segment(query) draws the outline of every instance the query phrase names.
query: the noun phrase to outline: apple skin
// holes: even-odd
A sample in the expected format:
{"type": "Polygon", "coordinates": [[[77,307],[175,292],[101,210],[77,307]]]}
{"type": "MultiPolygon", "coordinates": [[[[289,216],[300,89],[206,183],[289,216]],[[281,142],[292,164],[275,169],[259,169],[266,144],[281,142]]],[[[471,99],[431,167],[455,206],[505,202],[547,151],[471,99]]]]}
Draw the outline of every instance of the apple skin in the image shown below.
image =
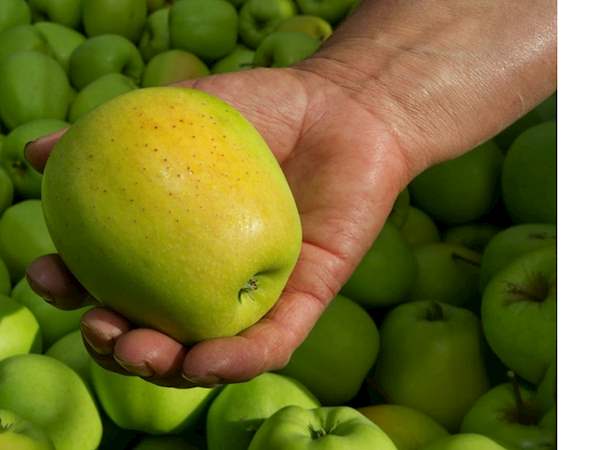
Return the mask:
{"type": "Polygon", "coordinates": [[[40,53],[49,54],[50,52],[48,45],[44,37],[35,26],[29,25],[22,25],[7,29],[0,33],[0,62],[8,57],[18,52],[27,51],[36,51],[40,53]]]}
{"type": "Polygon", "coordinates": [[[313,38],[323,41],[327,39],[333,33],[331,25],[328,22],[321,18],[316,16],[302,15],[298,15],[289,18],[280,23],[280,24],[275,31],[295,32],[302,32],[313,38]]]}
{"type": "Polygon", "coordinates": [[[415,207],[409,206],[407,216],[404,223],[400,229],[401,234],[412,248],[415,248],[425,244],[437,242],[441,241],[440,233],[435,223],[426,213],[415,207]]]}
{"type": "Polygon", "coordinates": [[[502,173],[502,194],[505,206],[514,223],[556,223],[557,215],[557,133],[556,122],[552,121],[537,125],[523,132],[513,143],[509,149],[504,162],[502,173]]]}
{"type": "Polygon", "coordinates": [[[79,376],[66,365],[45,355],[28,354],[14,356],[0,362],[0,405],[40,427],[52,441],[57,450],[93,450],[98,447],[102,433],[102,426],[99,414],[91,394],[79,376]]]}
{"type": "Polygon", "coordinates": [[[488,381],[483,360],[483,345],[479,319],[468,310],[441,303],[427,301],[403,304],[392,310],[386,317],[380,329],[381,347],[375,372],[374,382],[388,403],[399,404],[416,409],[428,415],[452,432],[457,430],[464,415],[478,398],[488,389],[488,381]]]}
{"type": "Polygon", "coordinates": [[[131,91],[138,88],[132,79],[120,73],[110,73],[95,80],[83,88],[77,95],[70,106],[69,115],[69,122],[74,123],[81,117],[90,111],[113,98],[131,91]]]}
{"type": "Polygon", "coordinates": [[[146,437],[137,445],[132,450],[199,450],[199,448],[188,443],[184,440],[175,436],[162,436],[158,437],[146,437]]]}
{"type": "Polygon", "coordinates": [[[55,450],[55,447],[47,436],[40,428],[28,421],[24,420],[9,410],[0,409],[0,448],[8,450],[55,450]]]}
{"type": "Polygon", "coordinates": [[[91,366],[91,378],[93,386],[100,403],[107,414],[119,427],[151,434],[162,434],[177,433],[192,424],[208,405],[214,393],[214,389],[200,388],[181,389],[159,386],[138,377],[121,375],[107,370],[92,361],[91,366]]]}
{"type": "Polygon", "coordinates": [[[69,76],[74,86],[80,90],[95,80],[109,73],[121,73],[129,77],[136,83],[140,83],[144,68],[144,64],[138,49],[128,40],[120,36],[107,34],[91,38],[75,49],[71,57],[69,68],[69,76]]]}
{"type": "Polygon", "coordinates": [[[31,21],[31,12],[29,7],[25,0],[3,0],[0,3],[0,32],[13,27],[21,25],[28,25],[31,21]]]}
{"type": "Polygon", "coordinates": [[[61,120],[65,119],[73,93],[66,75],[60,65],[49,56],[33,51],[23,51],[5,58],[0,66],[0,97],[2,101],[0,105],[0,117],[8,128],[13,129],[22,124],[38,119],[54,119],[61,120]],[[37,95],[30,95],[33,91],[37,95]]]}
{"type": "Polygon", "coordinates": [[[481,254],[491,239],[501,231],[501,228],[495,225],[486,223],[474,223],[453,227],[446,230],[443,237],[444,242],[460,245],[481,254]]]}
{"type": "Polygon", "coordinates": [[[0,293],[0,361],[14,355],[32,353],[40,353],[42,346],[41,335],[39,325],[32,313],[26,307],[12,299],[0,293]]]}
{"type": "Polygon", "coordinates": [[[62,25],[69,28],[78,29],[81,22],[82,10],[82,0],[29,0],[29,4],[31,8],[34,18],[40,18],[47,21],[62,25]]]}
{"type": "Polygon", "coordinates": [[[168,50],[153,57],[147,65],[143,76],[142,83],[142,87],[165,86],[186,80],[199,78],[210,74],[208,67],[192,53],[181,50],[168,50]]]}
{"type": "Polygon", "coordinates": [[[180,0],[171,7],[169,22],[170,38],[172,48],[184,50],[193,53],[205,61],[215,61],[229,54],[235,47],[237,39],[238,16],[234,7],[225,0],[204,0],[200,2],[193,0],[180,0]]]}
{"type": "Polygon", "coordinates": [[[85,36],[78,32],[65,26],[56,23],[48,22],[39,22],[32,26],[44,37],[47,44],[49,53],[61,66],[67,72],[70,58],[74,50],[86,40],[85,36]]]}
{"type": "Polygon", "coordinates": [[[108,34],[120,35],[134,43],[138,43],[146,19],[147,11],[147,7],[146,0],[82,0],[82,16],[83,24],[86,34],[91,37],[108,34]]]}
{"type": "Polygon", "coordinates": [[[404,189],[400,193],[396,199],[391,212],[388,219],[391,223],[399,229],[402,229],[406,223],[409,215],[410,209],[410,195],[408,189],[404,189]]]}
{"type": "Polygon", "coordinates": [[[555,353],[557,335],[556,330],[557,322],[556,251],[555,247],[547,247],[526,254],[512,262],[489,282],[483,295],[481,314],[485,336],[491,348],[504,364],[526,380],[535,384],[539,383],[551,363],[555,353]]]}
{"type": "Polygon", "coordinates": [[[362,450],[368,448],[373,448],[379,450],[397,450],[393,443],[384,432],[364,416],[354,409],[345,406],[339,407],[326,407],[309,410],[296,406],[288,406],[278,411],[263,423],[252,440],[247,450],[316,450],[320,449],[335,450],[362,450]]]}
{"type": "Polygon", "coordinates": [[[535,396],[535,402],[541,412],[546,413],[556,407],[557,399],[557,356],[555,352],[551,363],[539,384],[535,396]]]}
{"type": "Polygon", "coordinates": [[[28,200],[15,204],[6,210],[0,219],[0,257],[7,266],[13,283],[22,278],[28,265],[35,259],[40,256],[51,253],[55,253],[55,247],[49,235],[44,219],[41,202],[37,200],[28,200]]]}
{"type": "Polygon", "coordinates": [[[397,228],[388,222],[386,222],[377,238],[340,292],[366,308],[390,306],[405,300],[413,284],[417,269],[416,260],[412,250],[397,228]]]}
{"type": "Polygon", "coordinates": [[[294,353],[286,367],[279,372],[299,381],[305,386],[325,405],[340,405],[347,402],[356,395],[369,370],[375,362],[379,347],[379,335],[376,325],[367,313],[359,305],[344,297],[338,296],[332,301],[306,339],[294,353]]]}
{"type": "Polygon", "coordinates": [[[46,165],[43,180],[44,211],[50,232],[60,254],[71,271],[96,299],[138,324],[159,330],[186,344],[214,337],[234,335],[258,321],[277,301],[298,259],[302,240],[300,219],[289,185],[276,159],[258,132],[240,113],[218,98],[194,89],[166,87],[136,90],[113,99],[81,118],[57,143],[46,165]]]}
{"type": "Polygon", "coordinates": [[[86,307],[75,310],[67,311],[58,309],[47,302],[33,291],[25,278],[16,284],[11,294],[13,299],[27,307],[34,315],[40,326],[44,348],[48,348],[65,335],[74,330],[78,330],[81,316],[91,308],[86,307]]]}
{"type": "Polygon", "coordinates": [[[526,421],[519,421],[513,386],[507,383],[495,387],[478,399],[471,409],[465,416],[461,428],[461,432],[468,433],[478,433],[489,437],[510,450],[548,450],[556,448],[556,432],[550,419],[542,425],[543,419],[537,416],[536,407],[534,403],[534,392],[520,386],[520,393],[527,411],[526,421]]]}
{"type": "Polygon", "coordinates": [[[448,432],[440,425],[431,418],[424,414],[416,410],[399,405],[383,404],[359,408],[358,410],[386,433],[394,443],[397,450],[421,450],[430,443],[441,439],[448,436],[448,432]]]}
{"type": "Polygon", "coordinates": [[[166,8],[155,12],[148,17],[140,40],[139,49],[144,61],[147,62],[158,54],[166,51],[170,48],[169,25],[169,19],[170,9],[166,8]]]}
{"type": "Polygon", "coordinates": [[[0,158],[0,163],[11,179],[16,193],[22,198],[30,198],[39,199],[41,196],[41,186],[42,176],[29,164],[24,155],[25,147],[29,142],[46,135],[53,133],[69,126],[69,124],[61,120],[47,119],[40,119],[28,122],[13,129],[6,138],[0,158]]]}
{"type": "Polygon", "coordinates": [[[297,9],[295,3],[291,0],[247,0],[241,8],[239,16],[239,35],[244,44],[253,49],[257,49],[263,40],[270,34],[274,32],[283,21],[296,15],[297,9]]]}
{"type": "Polygon", "coordinates": [[[12,285],[9,272],[7,267],[1,258],[0,260],[0,295],[9,295],[11,290],[12,285]]]}
{"type": "Polygon", "coordinates": [[[73,370],[89,385],[91,381],[90,374],[91,358],[84,344],[80,330],[76,329],[62,337],[49,347],[45,353],[47,355],[62,362],[73,370]]]}
{"type": "Polygon", "coordinates": [[[422,450],[509,450],[497,443],[493,440],[479,434],[465,433],[450,436],[435,442],[432,444],[423,448],[422,450]]]}
{"type": "Polygon", "coordinates": [[[420,246],[413,251],[417,262],[417,276],[410,293],[410,300],[427,300],[431,299],[454,305],[466,305],[479,300],[480,255],[473,251],[463,246],[441,242],[428,244],[420,246]]]}
{"type": "Polygon", "coordinates": [[[320,48],[320,41],[301,32],[292,32],[276,31],[265,37],[257,48],[254,59],[254,66],[259,67],[289,67],[313,55],[320,48]]]}
{"type": "Polygon", "coordinates": [[[491,210],[499,198],[500,179],[503,159],[503,154],[497,145],[492,141],[488,141],[465,154],[455,159],[433,166],[418,176],[410,183],[409,187],[412,203],[429,214],[435,219],[447,225],[457,225],[467,223],[476,220],[491,210]]]}
{"type": "MultiPolygon", "coordinates": [[[[4,169],[0,166],[0,216],[12,204],[14,195],[14,188],[12,182],[10,178],[4,169]]],[[[3,152],[0,145],[0,159],[3,152]]]]}
{"type": "Polygon", "coordinates": [[[232,384],[225,386],[213,402],[209,409],[207,419],[207,434],[208,450],[237,450],[248,447],[256,431],[266,419],[282,408],[290,405],[294,405],[304,408],[315,408],[319,406],[319,401],[301,384],[295,380],[284,376],[271,373],[264,373],[251,380],[240,384],[232,384]]]}
{"type": "Polygon", "coordinates": [[[556,225],[550,224],[523,224],[510,227],[502,231],[492,238],[482,254],[481,265],[480,288],[482,292],[495,274],[496,274],[517,258],[529,252],[542,248],[556,245],[557,230],[556,225]]]}
{"type": "Polygon", "coordinates": [[[255,52],[242,45],[237,45],[235,49],[228,55],[218,61],[212,66],[211,71],[214,74],[234,72],[253,68],[253,64],[255,52]]]}
{"type": "Polygon", "coordinates": [[[355,0],[331,0],[327,1],[317,0],[298,0],[297,2],[303,14],[317,16],[322,18],[330,23],[335,24],[345,17],[346,15],[354,5],[355,0]]]}
{"type": "Polygon", "coordinates": [[[158,10],[167,8],[171,2],[170,0],[147,0],[147,8],[149,13],[152,13],[158,10]]]}

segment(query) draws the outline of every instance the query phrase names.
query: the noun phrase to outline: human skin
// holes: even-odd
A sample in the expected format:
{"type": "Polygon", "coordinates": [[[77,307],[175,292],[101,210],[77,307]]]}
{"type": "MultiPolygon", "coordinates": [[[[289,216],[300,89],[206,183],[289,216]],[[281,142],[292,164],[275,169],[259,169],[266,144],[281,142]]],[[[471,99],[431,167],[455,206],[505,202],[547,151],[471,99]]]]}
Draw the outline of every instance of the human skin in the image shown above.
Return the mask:
{"type": "MultiPolygon", "coordinates": [[[[541,0],[500,2],[448,0],[366,0],[313,57],[289,69],[259,69],[204,78],[183,84],[215,94],[235,106],[257,127],[277,157],[290,184],[301,215],[304,241],[299,261],[278,303],[260,322],[234,337],[206,340],[186,349],[170,337],[149,329],[135,329],[124,318],[104,308],[94,308],[82,318],[82,331],[91,354],[104,367],[121,373],[130,372],[164,385],[210,385],[243,381],[265,371],[283,367],[376,238],[398,194],[412,178],[431,165],[457,156],[494,135],[556,90],[556,3],[541,0]]],[[[71,309],[90,299],[57,255],[40,258],[27,271],[32,288],[60,308],[71,309]]],[[[31,163],[41,171],[58,134],[31,143],[26,152],[31,163]]]]}

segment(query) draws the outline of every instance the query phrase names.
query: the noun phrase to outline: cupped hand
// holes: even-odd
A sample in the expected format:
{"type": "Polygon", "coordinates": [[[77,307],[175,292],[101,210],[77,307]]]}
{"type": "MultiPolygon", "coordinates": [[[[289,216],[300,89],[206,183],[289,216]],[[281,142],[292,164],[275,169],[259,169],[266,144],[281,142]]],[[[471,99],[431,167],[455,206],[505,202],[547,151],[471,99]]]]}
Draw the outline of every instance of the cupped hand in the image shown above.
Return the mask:
{"type": "MultiPolygon", "coordinates": [[[[115,312],[100,306],[90,310],[82,317],[81,330],[88,350],[97,362],[109,370],[143,377],[157,384],[173,386],[210,386],[247,380],[263,372],[282,368],[354,269],[377,235],[399,190],[407,183],[410,175],[405,155],[395,136],[379,117],[362,106],[352,93],[316,74],[299,69],[258,70],[209,77],[181,84],[214,94],[238,108],[256,127],[268,143],[281,165],[293,192],[302,220],[303,240],[300,258],[279,300],[267,315],[237,336],[207,340],[188,347],[155,330],[140,328],[115,312]]],[[[74,309],[95,301],[70,273],[58,255],[48,255],[35,260],[27,271],[28,280],[36,292],[59,308],[74,309]]],[[[32,165],[41,171],[60,133],[31,143],[25,151],[32,165]]]]}

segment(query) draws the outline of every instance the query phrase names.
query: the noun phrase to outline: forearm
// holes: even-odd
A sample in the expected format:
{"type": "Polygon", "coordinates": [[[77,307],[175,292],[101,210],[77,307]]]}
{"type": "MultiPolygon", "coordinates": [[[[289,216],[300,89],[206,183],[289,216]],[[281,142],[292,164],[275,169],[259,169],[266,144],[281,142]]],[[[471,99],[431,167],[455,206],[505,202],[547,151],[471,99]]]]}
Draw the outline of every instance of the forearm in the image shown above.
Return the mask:
{"type": "Polygon", "coordinates": [[[530,109],[556,89],[556,3],[551,0],[532,0],[525,2],[518,0],[364,0],[362,5],[334,35],[320,52],[301,67],[326,77],[350,91],[354,97],[387,123],[406,152],[413,172],[418,172],[434,162],[451,158],[489,138],[530,109]]]}

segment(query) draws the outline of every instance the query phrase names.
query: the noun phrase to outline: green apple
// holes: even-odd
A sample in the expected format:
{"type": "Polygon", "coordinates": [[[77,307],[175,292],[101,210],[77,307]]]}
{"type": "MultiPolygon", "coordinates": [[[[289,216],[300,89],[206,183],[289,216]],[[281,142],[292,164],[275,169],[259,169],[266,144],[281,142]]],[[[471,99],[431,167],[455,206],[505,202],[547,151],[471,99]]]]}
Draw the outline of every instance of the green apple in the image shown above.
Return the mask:
{"type": "Polygon", "coordinates": [[[466,305],[479,299],[480,255],[473,251],[461,245],[446,243],[433,243],[420,246],[413,251],[417,262],[417,274],[410,293],[411,300],[434,300],[455,305],[466,305]]]}
{"type": "Polygon", "coordinates": [[[309,57],[315,53],[320,46],[320,41],[301,32],[292,32],[276,31],[265,37],[257,48],[254,59],[254,66],[259,67],[288,67],[301,61],[309,57]]]}
{"type": "Polygon", "coordinates": [[[44,38],[47,43],[50,55],[62,66],[65,71],[68,70],[69,61],[73,51],[85,41],[85,37],[80,33],[57,23],[45,22],[38,22],[33,26],[44,38]]]}
{"type": "Polygon", "coordinates": [[[0,293],[0,361],[14,355],[30,353],[39,353],[42,347],[42,343],[40,329],[39,325],[34,316],[26,307],[12,299],[0,293]]]}
{"type": "Polygon", "coordinates": [[[45,354],[64,363],[76,372],[86,383],[90,383],[90,372],[91,358],[84,344],[80,330],[78,329],[63,336],[48,348],[45,354]]]}
{"type": "Polygon", "coordinates": [[[503,155],[498,146],[492,141],[488,141],[456,159],[439,164],[428,169],[413,180],[409,185],[411,200],[414,205],[422,209],[435,219],[449,225],[463,224],[477,219],[492,210],[499,197],[499,182],[501,174],[503,155]]]}
{"type": "Polygon", "coordinates": [[[55,450],[54,446],[46,434],[37,426],[28,421],[24,420],[20,417],[12,412],[4,409],[0,409],[0,448],[8,450],[55,450]]]}
{"type": "Polygon", "coordinates": [[[496,225],[485,223],[475,223],[473,224],[469,224],[457,226],[447,229],[444,233],[443,240],[448,243],[460,245],[479,253],[482,253],[487,245],[492,239],[496,235],[501,231],[501,228],[496,225]]]}
{"type": "Polygon", "coordinates": [[[5,58],[0,66],[0,110],[0,118],[11,130],[22,124],[38,119],[53,119],[62,120],[66,118],[69,105],[73,95],[67,76],[61,67],[55,60],[48,56],[35,51],[23,51],[5,58]]]}
{"type": "Polygon", "coordinates": [[[91,366],[91,378],[94,389],[101,405],[111,419],[122,428],[153,434],[165,434],[179,432],[194,422],[212,398],[213,389],[200,388],[182,389],[159,386],[138,377],[121,375],[107,370],[92,361],[91,366]]]}
{"type": "Polygon", "coordinates": [[[170,37],[171,47],[188,51],[207,61],[215,61],[229,54],[235,47],[237,39],[238,16],[234,7],[225,0],[204,0],[200,2],[195,0],[180,0],[171,7],[169,22],[170,37]]]}
{"type": "Polygon", "coordinates": [[[146,437],[137,445],[132,450],[199,450],[199,447],[194,446],[179,437],[173,436],[162,436],[158,437],[146,437]]]}
{"type": "Polygon", "coordinates": [[[0,405],[40,427],[52,441],[57,450],[95,450],[100,442],[102,431],[101,420],[91,394],[79,376],[63,363],[44,355],[29,354],[14,356],[0,362],[0,405]]]}
{"type": "Polygon", "coordinates": [[[69,112],[69,121],[73,123],[90,111],[111,99],[138,88],[132,79],[119,73],[110,73],[95,80],[83,88],[76,96],[71,105],[69,112]]]}
{"type": "Polygon", "coordinates": [[[9,272],[7,267],[1,258],[0,260],[0,295],[9,295],[11,290],[11,281],[9,272]]]}
{"type": "Polygon", "coordinates": [[[136,44],[139,41],[146,18],[147,12],[147,7],[146,0],[82,0],[82,16],[83,24],[86,34],[90,37],[108,34],[120,35],[136,44]]]}
{"type": "Polygon", "coordinates": [[[242,40],[248,47],[256,49],[265,38],[270,34],[274,32],[283,21],[295,15],[297,11],[295,3],[291,0],[247,0],[242,7],[240,11],[239,22],[239,33],[242,40]]]}
{"type": "MultiPolygon", "coordinates": [[[[0,166],[0,215],[12,204],[13,200],[14,192],[14,188],[11,180],[9,176],[4,169],[0,166]]],[[[2,156],[2,152],[0,147],[0,159],[2,156]]]]}
{"type": "Polygon", "coordinates": [[[168,50],[153,57],[147,65],[143,76],[142,83],[142,87],[165,86],[186,80],[199,78],[210,74],[208,67],[199,59],[194,54],[181,50],[168,50]]]}
{"type": "Polygon", "coordinates": [[[25,25],[31,23],[31,12],[29,7],[25,0],[2,0],[0,3],[0,32],[7,29],[21,25],[25,25]]]}
{"type": "Polygon", "coordinates": [[[394,443],[397,450],[420,450],[429,444],[448,436],[448,432],[434,420],[428,416],[416,410],[404,406],[387,404],[362,407],[357,410],[360,412],[383,430],[394,443]]]}
{"type": "Polygon", "coordinates": [[[147,20],[140,40],[139,47],[140,52],[145,62],[147,62],[153,57],[158,54],[168,50],[170,48],[169,25],[169,17],[170,9],[165,8],[157,11],[150,15],[147,20]]]}
{"type": "Polygon", "coordinates": [[[526,254],[512,262],[504,269],[494,276],[485,289],[482,302],[482,319],[484,332],[488,342],[496,355],[502,360],[504,364],[530,383],[539,383],[551,363],[555,353],[557,317],[556,256],[556,247],[547,247],[526,254]]]}
{"type": "Polygon", "coordinates": [[[0,220],[0,258],[6,263],[13,283],[22,278],[28,265],[36,258],[56,251],[47,229],[43,215],[41,202],[37,200],[27,200],[13,205],[5,211],[0,220]]]}
{"type": "Polygon", "coordinates": [[[409,215],[410,209],[410,195],[408,189],[404,189],[400,193],[396,199],[391,212],[389,216],[389,221],[399,229],[402,229],[406,223],[409,215]]]}
{"type": "Polygon", "coordinates": [[[76,30],[80,26],[82,12],[81,7],[82,0],[28,0],[33,14],[37,21],[47,21],[62,25],[76,30]]]}
{"type": "Polygon", "coordinates": [[[379,335],[376,325],[367,313],[358,305],[345,297],[337,296],[319,319],[307,338],[293,354],[288,364],[281,372],[299,381],[311,391],[325,405],[339,405],[347,402],[357,394],[369,370],[375,362],[379,347],[379,335]]]}
{"type": "Polygon", "coordinates": [[[557,356],[555,352],[551,363],[537,388],[535,396],[535,401],[540,412],[546,413],[556,406],[557,400],[557,356]]]}
{"type": "Polygon", "coordinates": [[[242,45],[237,45],[235,49],[228,55],[216,62],[211,68],[211,72],[215,74],[234,72],[253,68],[253,65],[255,52],[242,45]]]}
{"type": "Polygon", "coordinates": [[[234,6],[239,9],[247,0],[226,0],[234,6]]]}
{"type": "Polygon", "coordinates": [[[520,135],[512,144],[506,156],[502,171],[502,194],[505,206],[514,223],[557,223],[557,133],[556,122],[552,121],[543,123],[529,129],[520,135]]]}
{"type": "Polygon", "coordinates": [[[186,344],[213,337],[234,335],[258,321],[276,302],[297,260],[301,244],[300,220],[291,191],[276,159],[256,129],[237,111],[219,99],[194,89],[165,87],[136,90],[113,99],[83,117],[67,131],[55,147],[46,165],[43,181],[43,203],[49,230],[60,254],[68,267],[95,298],[136,323],[159,330],[186,344]]]}
{"type": "Polygon", "coordinates": [[[270,373],[265,373],[245,383],[227,385],[216,398],[209,409],[207,419],[207,441],[209,450],[237,450],[248,447],[256,431],[266,419],[282,408],[290,405],[294,405],[305,408],[315,408],[319,406],[318,400],[303,386],[295,380],[284,376],[270,373]]]}
{"type": "Polygon", "coordinates": [[[538,249],[550,246],[555,246],[557,233],[556,225],[550,224],[523,224],[513,226],[504,230],[496,235],[489,243],[484,250],[481,261],[481,270],[480,287],[482,291],[494,275],[507,266],[510,262],[527,253],[538,249]]]}
{"type": "MultiPolygon", "coordinates": [[[[426,213],[419,209],[411,206],[409,206],[405,222],[400,229],[402,235],[410,246],[414,248],[430,243],[439,242],[441,238],[440,233],[435,223],[426,213]]],[[[392,224],[396,221],[392,220],[392,224]]]]}
{"type": "Polygon", "coordinates": [[[330,0],[326,1],[320,0],[296,0],[303,14],[311,15],[320,17],[333,24],[337,23],[346,16],[346,15],[354,5],[355,0],[330,0]]]}
{"type": "Polygon", "coordinates": [[[69,74],[71,81],[76,88],[80,90],[95,80],[109,73],[121,73],[131,78],[136,83],[140,82],[144,69],[144,64],[138,49],[128,40],[120,36],[107,34],[90,38],[77,48],[72,54],[69,66],[69,74]]]}
{"type": "Polygon", "coordinates": [[[548,450],[556,448],[556,431],[550,419],[544,423],[544,417],[540,414],[534,401],[534,392],[521,386],[508,384],[498,385],[482,396],[465,416],[460,431],[467,433],[477,433],[487,436],[510,450],[548,450]]]}
{"type": "Polygon", "coordinates": [[[459,434],[441,439],[428,446],[425,447],[421,450],[507,450],[496,442],[482,435],[469,433],[462,434],[459,434]]]}
{"type": "Polygon", "coordinates": [[[11,294],[13,299],[29,308],[39,323],[45,348],[48,348],[61,338],[74,330],[79,330],[80,320],[82,316],[91,307],[86,307],[76,310],[66,311],[58,309],[47,302],[33,291],[25,278],[16,284],[11,294]]]}
{"type": "Polygon", "coordinates": [[[302,32],[313,38],[323,41],[327,39],[333,32],[330,24],[320,17],[307,15],[298,15],[289,18],[280,23],[280,24],[275,31],[292,32],[302,32]]]}
{"type": "Polygon", "coordinates": [[[388,306],[405,301],[416,276],[417,266],[415,257],[412,250],[398,229],[388,222],[386,222],[377,238],[349,279],[341,290],[342,294],[357,302],[363,306],[369,308],[388,306]]]}
{"type": "Polygon", "coordinates": [[[483,360],[483,346],[479,320],[468,310],[441,303],[428,301],[410,303],[398,306],[387,315],[380,329],[381,347],[375,373],[375,383],[388,402],[414,408],[428,415],[452,432],[457,430],[464,415],[478,398],[488,389],[488,381],[483,360]]]}
{"type": "Polygon", "coordinates": [[[167,8],[172,1],[173,0],[147,0],[147,8],[150,13],[152,13],[158,10],[167,8]]]}
{"type": "Polygon", "coordinates": [[[0,32],[0,62],[13,54],[24,51],[36,51],[40,53],[49,54],[48,44],[44,37],[35,26],[29,25],[20,25],[0,32]]]}
{"type": "Polygon", "coordinates": [[[369,420],[357,411],[349,407],[326,407],[309,410],[296,406],[288,406],[278,411],[263,423],[252,440],[247,450],[318,450],[322,449],[333,450],[363,450],[369,448],[380,450],[396,450],[394,444],[386,434],[369,420]]]}
{"type": "Polygon", "coordinates": [[[3,151],[0,155],[0,163],[11,179],[16,193],[23,198],[41,198],[41,183],[42,177],[35,169],[31,167],[25,157],[24,151],[27,144],[32,141],[43,136],[53,133],[69,126],[66,122],[60,120],[48,119],[39,119],[28,122],[13,129],[11,133],[7,136],[3,147],[3,151]]]}

